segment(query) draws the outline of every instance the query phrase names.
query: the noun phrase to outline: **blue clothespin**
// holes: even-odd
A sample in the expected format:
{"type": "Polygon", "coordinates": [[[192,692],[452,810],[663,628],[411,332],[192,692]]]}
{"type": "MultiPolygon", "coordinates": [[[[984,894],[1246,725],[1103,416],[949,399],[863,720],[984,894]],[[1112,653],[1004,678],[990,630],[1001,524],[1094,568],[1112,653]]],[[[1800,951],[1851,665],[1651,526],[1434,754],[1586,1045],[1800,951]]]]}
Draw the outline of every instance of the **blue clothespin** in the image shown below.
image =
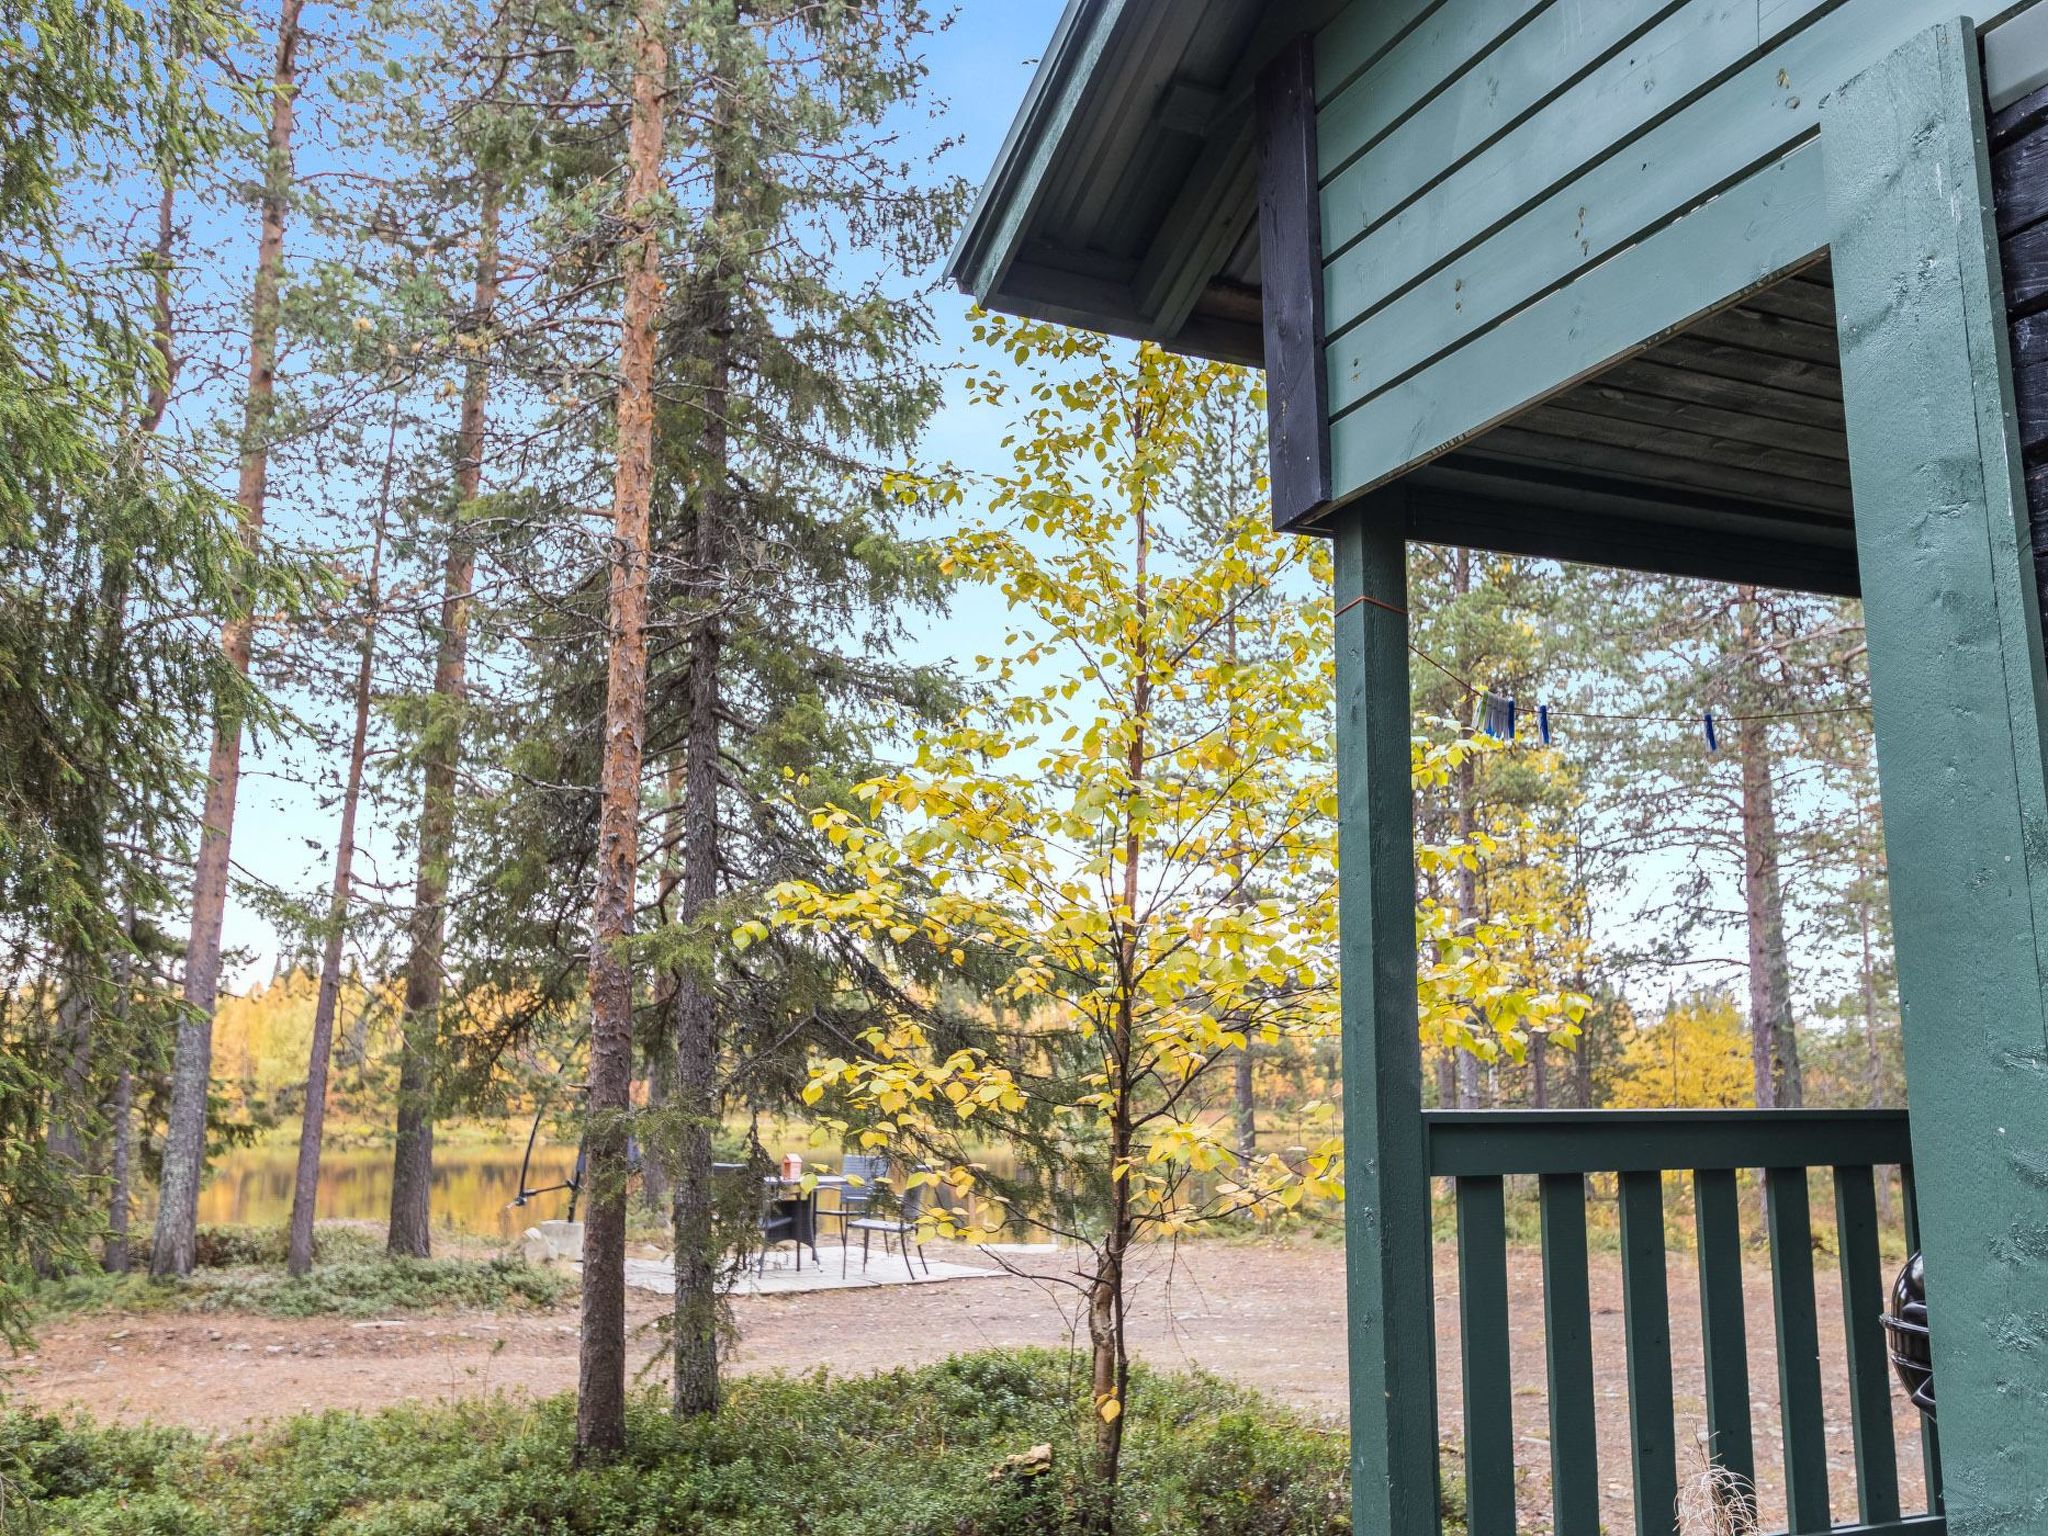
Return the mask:
{"type": "Polygon", "coordinates": [[[1516,739],[1517,730],[1518,703],[1515,699],[1511,698],[1506,701],[1506,739],[1512,741],[1516,739]]]}
{"type": "Polygon", "coordinates": [[[1541,744],[1547,748],[1552,744],[1548,705],[1538,705],[1538,725],[1541,744]]]}
{"type": "Polygon", "coordinates": [[[1703,723],[1706,742],[1710,752],[1718,752],[1718,741],[1714,715],[1710,710],[1703,714],[1703,723]]]}

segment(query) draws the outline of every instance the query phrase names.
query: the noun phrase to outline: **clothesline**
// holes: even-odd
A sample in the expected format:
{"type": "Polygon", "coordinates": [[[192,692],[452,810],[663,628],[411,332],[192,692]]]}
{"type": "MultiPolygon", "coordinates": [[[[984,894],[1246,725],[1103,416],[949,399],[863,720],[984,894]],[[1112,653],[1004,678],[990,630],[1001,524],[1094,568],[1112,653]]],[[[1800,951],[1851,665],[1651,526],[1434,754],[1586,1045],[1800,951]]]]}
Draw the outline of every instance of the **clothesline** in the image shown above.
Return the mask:
{"type": "MultiPolygon", "coordinates": [[[[1649,713],[1627,713],[1558,709],[1546,704],[1537,706],[1537,729],[1542,745],[1551,745],[1551,722],[1561,720],[1689,725],[1700,725],[1710,751],[1719,751],[1718,726],[1729,723],[1759,723],[1790,719],[1867,713],[1869,705],[1861,704],[1729,714],[1708,710],[1696,717],[1649,713]]],[[[1516,698],[1477,686],[1412,641],[1407,642],[1410,652],[1453,682],[1479,704],[1479,729],[1502,740],[1515,739],[1521,710],[1516,698]]]]}

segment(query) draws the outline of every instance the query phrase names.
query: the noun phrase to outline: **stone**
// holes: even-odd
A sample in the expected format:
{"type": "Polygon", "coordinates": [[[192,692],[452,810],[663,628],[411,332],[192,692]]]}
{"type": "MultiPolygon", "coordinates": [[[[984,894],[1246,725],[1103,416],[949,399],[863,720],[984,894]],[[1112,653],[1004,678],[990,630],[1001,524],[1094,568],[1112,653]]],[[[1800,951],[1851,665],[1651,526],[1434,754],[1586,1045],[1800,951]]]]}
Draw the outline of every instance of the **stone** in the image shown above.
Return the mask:
{"type": "Polygon", "coordinates": [[[528,1262],[538,1265],[556,1261],[579,1262],[582,1255],[584,1225],[580,1222],[552,1220],[527,1229],[521,1239],[521,1253],[528,1262]]]}

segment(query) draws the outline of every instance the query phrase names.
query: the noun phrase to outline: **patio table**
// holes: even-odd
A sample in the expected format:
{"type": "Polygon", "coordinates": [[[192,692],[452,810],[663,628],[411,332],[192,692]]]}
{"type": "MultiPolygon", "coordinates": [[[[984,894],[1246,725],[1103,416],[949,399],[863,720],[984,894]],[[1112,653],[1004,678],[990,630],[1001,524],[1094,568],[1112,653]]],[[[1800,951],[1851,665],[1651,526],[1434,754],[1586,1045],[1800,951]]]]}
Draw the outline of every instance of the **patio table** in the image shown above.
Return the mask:
{"type": "Polygon", "coordinates": [[[821,1262],[817,1246],[818,1191],[829,1188],[844,1189],[849,1183],[843,1176],[824,1174],[814,1175],[812,1188],[805,1191],[803,1178],[787,1179],[778,1174],[770,1174],[763,1177],[763,1183],[768,1192],[766,1216],[773,1221],[789,1220],[792,1241],[799,1245],[799,1261],[802,1247],[810,1248],[815,1261],[821,1262]]]}

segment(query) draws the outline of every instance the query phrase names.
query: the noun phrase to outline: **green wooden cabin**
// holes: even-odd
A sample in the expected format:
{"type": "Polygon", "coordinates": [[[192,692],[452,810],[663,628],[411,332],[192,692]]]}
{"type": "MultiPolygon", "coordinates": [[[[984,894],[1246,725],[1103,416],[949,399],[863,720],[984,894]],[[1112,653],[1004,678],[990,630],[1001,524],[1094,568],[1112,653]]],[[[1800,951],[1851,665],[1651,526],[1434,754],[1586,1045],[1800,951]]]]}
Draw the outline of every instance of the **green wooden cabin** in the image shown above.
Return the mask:
{"type": "Polygon", "coordinates": [[[952,272],[982,303],[1268,368],[1275,520],[1337,543],[1354,1529],[1372,1536],[1422,1536],[1440,1525],[1429,1180],[1456,1180],[1468,1517],[1475,1536],[1514,1531],[1516,1465],[1548,1460],[1555,1532],[1594,1536],[1603,1484],[1630,1486],[1637,1531],[1667,1533],[1689,1446],[1674,1445],[1673,1340],[1662,1209],[1666,1172],[1694,1180],[1706,1411],[1719,1460],[1746,1473],[1762,1441],[1752,1399],[1780,1407],[1789,1529],[2048,1534],[2048,701],[2038,569],[2048,569],[2048,481],[2048,5],[2016,4],[1970,21],[1923,0],[1071,0],[982,197],[952,272]],[[1428,1114],[1419,1111],[1404,556],[1408,539],[1864,597],[1910,1088],[1907,1113],[1428,1114]],[[1905,1508],[1886,1360],[1874,1167],[1906,1169],[1908,1240],[1926,1249],[1940,1437],[1925,1436],[1927,1508],[1905,1508]],[[1502,1178],[1530,1174],[1540,1181],[1548,1447],[1515,1434],[1502,1178]],[[1585,1175],[1615,1175],[1621,1227],[1626,1382],[1596,1381],[1589,1335],[1585,1175]],[[1752,1379],[1739,1281],[1737,1172],[1765,1170],[1778,1380],[1752,1379]],[[1820,1360],[1807,1170],[1833,1170],[1848,1359],[1820,1360]],[[1822,1370],[1848,1381],[1854,1458],[1829,1465],[1822,1370]],[[1596,1393],[1626,1389],[1629,1436],[1601,1441],[1596,1393]]]}

